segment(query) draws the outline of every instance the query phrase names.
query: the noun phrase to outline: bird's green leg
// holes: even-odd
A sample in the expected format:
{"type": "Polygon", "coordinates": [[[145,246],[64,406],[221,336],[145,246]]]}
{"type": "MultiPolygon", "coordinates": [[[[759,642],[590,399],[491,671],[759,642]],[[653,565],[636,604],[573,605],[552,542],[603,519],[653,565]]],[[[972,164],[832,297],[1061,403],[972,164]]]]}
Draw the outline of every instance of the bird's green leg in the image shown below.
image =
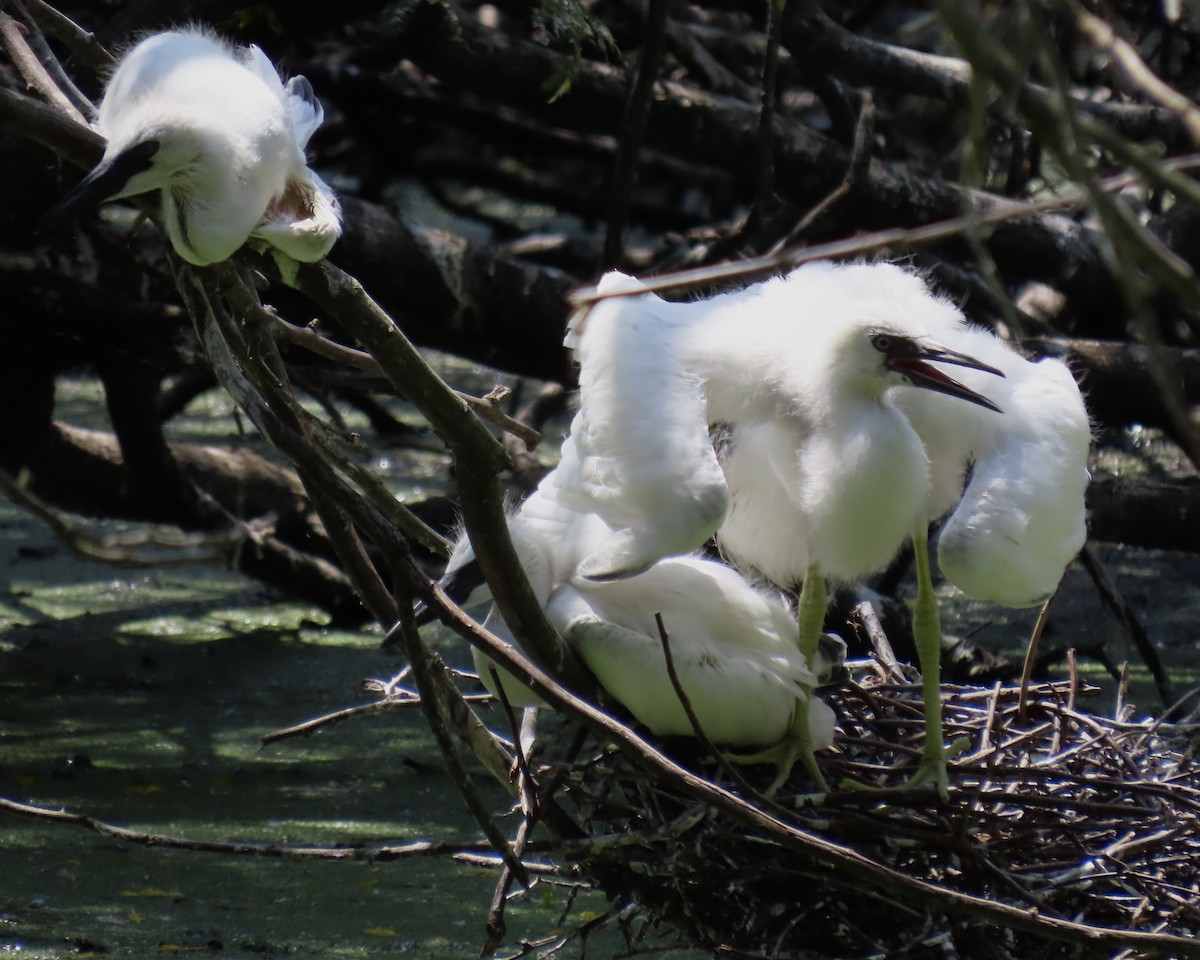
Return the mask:
{"type": "MultiPolygon", "coordinates": [[[[757,763],[774,762],[777,766],[777,775],[765,792],[767,796],[773,795],[787,780],[796,762],[801,761],[820,791],[828,792],[829,787],[816,762],[809,723],[808,700],[796,702],[790,729],[784,740],[768,749],[754,754],[729,755],[729,759],[739,763],[757,763]]],[[[815,661],[827,603],[824,578],[816,566],[812,565],[807,570],[798,603],[798,618],[799,624],[798,645],[810,665],[815,661]]]]}
{"type": "Polygon", "coordinates": [[[824,578],[816,565],[811,565],[807,571],[798,601],[799,641],[800,650],[808,660],[811,667],[817,653],[827,605],[824,578]]]}
{"type": "Polygon", "coordinates": [[[948,799],[948,780],[946,751],[944,746],[940,681],[941,628],[936,597],[933,587],[928,554],[928,535],[926,525],[921,522],[913,533],[913,543],[917,581],[917,592],[913,609],[913,631],[922,677],[925,725],[923,756],[919,769],[910,780],[908,786],[916,786],[932,782],[943,802],[948,799]]]}
{"type": "MultiPolygon", "coordinates": [[[[925,734],[922,759],[918,770],[904,786],[910,788],[932,783],[943,802],[947,801],[949,788],[947,758],[965,749],[967,745],[956,743],[948,753],[944,744],[940,682],[941,629],[936,597],[933,588],[928,555],[928,534],[925,524],[919,524],[912,537],[917,581],[917,594],[914,602],[912,627],[922,676],[922,689],[924,706],[925,734]]],[[[881,789],[854,782],[846,781],[844,787],[861,790],[881,789]]]]}

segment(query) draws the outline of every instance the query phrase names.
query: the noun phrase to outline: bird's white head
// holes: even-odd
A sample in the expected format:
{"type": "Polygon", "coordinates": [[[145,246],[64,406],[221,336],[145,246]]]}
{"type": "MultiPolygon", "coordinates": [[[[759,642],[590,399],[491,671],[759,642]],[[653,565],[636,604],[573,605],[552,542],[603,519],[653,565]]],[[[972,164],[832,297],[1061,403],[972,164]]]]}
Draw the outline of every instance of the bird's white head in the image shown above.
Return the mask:
{"type": "Polygon", "coordinates": [[[164,220],[177,253],[198,266],[227,258],[245,242],[273,199],[282,195],[290,179],[304,173],[305,163],[300,137],[306,140],[321,114],[307,85],[284,87],[268,61],[257,50],[240,51],[201,30],[158,34],[141,41],[122,59],[107,86],[96,125],[109,139],[102,161],[41,220],[39,232],[56,228],[94,204],[162,190],[164,220]]]}
{"type": "Polygon", "coordinates": [[[927,336],[903,332],[892,326],[869,325],[858,333],[855,344],[849,351],[864,371],[874,371],[874,381],[864,376],[863,384],[873,382],[885,388],[893,385],[906,384],[959,398],[1000,413],[1000,407],[988,398],[957,381],[932,364],[937,363],[949,364],[978,370],[1001,377],[1005,376],[1002,371],[969,355],[951,349],[927,336]]]}
{"type": "Polygon", "coordinates": [[[807,411],[815,407],[853,409],[842,404],[852,397],[880,402],[891,387],[907,384],[953,396],[996,410],[991,401],[956,381],[933,364],[952,364],[1003,376],[998,370],[968,355],[947,347],[930,333],[963,326],[962,314],[953,304],[933,294],[919,274],[890,263],[837,263],[818,261],[804,265],[785,276],[751,288],[753,297],[738,295],[756,325],[747,333],[745,318],[735,329],[742,341],[723,344],[726,353],[742,355],[745,341],[759,348],[755,369],[770,371],[784,396],[800,396],[807,411]]]}

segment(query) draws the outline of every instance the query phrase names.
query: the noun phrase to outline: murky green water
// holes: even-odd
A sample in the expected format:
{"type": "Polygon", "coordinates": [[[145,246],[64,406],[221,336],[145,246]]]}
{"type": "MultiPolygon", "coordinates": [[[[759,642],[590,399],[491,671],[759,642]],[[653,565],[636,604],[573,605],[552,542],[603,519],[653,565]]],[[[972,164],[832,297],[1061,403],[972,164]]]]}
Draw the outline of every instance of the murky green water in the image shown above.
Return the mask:
{"type": "MultiPolygon", "coordinates": [[[[258,739],[269,731],[366,699],[357,692],[362,678],[391,676],[401,663],[378,649],[378,635],[330,631],[320,611],[282,602],[237,576],[201,567],[130,573],[73,561],[36,526],[0,500],[0,795],[69,810],[142,831],[199,839],[328,845],[472,840],[478,835],[441,770],[441,760],[417,712],[395,712],[333,726],[315,736],[260,748],[258,739]]],[[[220,950],[297,957],[477,957],[496,873],[441,860],[358,863],[311,862],[146,848],[84,831],[0,812],[0,952],[30,957],[147,956],[220,950]]],[[[545,885],[509,909],[509,954],[522,937],[537,938],[603,912],[607,904],[595,894],[578,901],[566,923],[559,922],[567,898],[563,889],[545,885]]],[[[481,774],[478,780],[498,811],[507,809],[507,798],[481,774]]],[[[592,945],[591,956],[613,956],[621,943],[612,937],[592,945]]]]}

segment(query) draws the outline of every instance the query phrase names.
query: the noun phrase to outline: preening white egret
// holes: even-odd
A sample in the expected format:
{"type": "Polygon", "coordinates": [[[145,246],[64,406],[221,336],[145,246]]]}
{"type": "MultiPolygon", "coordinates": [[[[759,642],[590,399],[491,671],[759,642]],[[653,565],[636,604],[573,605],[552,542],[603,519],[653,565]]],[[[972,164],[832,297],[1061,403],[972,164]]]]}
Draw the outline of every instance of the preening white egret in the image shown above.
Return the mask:
{"type": "MultiPolygon", "coordinates": [[[[717,537],[734,561],[758,569],[784,585],[803,581],[799,613],[799,646],[806,658],[814,655],[826,604],[824,578],[855,579],[885,565],[910,535],[923,537],[930,488],[929,463],[920,437],[892,400],[893,388],[908,385],[978,405],[997,418],[1001,409],[984,395],[956,381],[931,364],[946,363],[999,378],[1000,370],[934,339],[930,330],[962,327],[961,313],[932,295],[919,277],[894,265],[815,263],[747,290],[695,304],[668,304],[651,295],[602,301],[567,337],[581,363],[581,413],[595,428],[581,440],[581,456],[601,462],[604,475],[624,481],[608,491],[610,500],[638,499],[637,461],[626,456],[618,440],[630,418],[646,417],[668,439],[640,438],[640,448],[699,451],[690,458],[654,467],[656,478],[670,472],[687,476],[692,463],[708,464],[697,437],[707,442],[710,424],[727,423],[730,438],[723,452],[723,485],[728,511],[717,537]],[[619,404],[602,392],[588,392],[594,362],[618,371],[625,354],[635,351],[653,397],[684,395],[689,402],[649,410],[637,402],[636,382],[621,390],[619,404]]],[[[940,646],[931,589],[926,581],[918,599],[916,619],[927,642],[917,641],[928,690],[926,755],[917,779],[932,780],[944,794],[947,782],[937,689],[940,646]]],[[[691,512],[700,527],[701,513],[686,496],[673,503],[676,527],[688,526],[677,518],[691,512]]],[[[804,715],[797,713],[796,741],[805,744],[804,715]]],[[[609,285],[632,283],[628,278],[614,277],[609,285]]]]}
{"type": "MultiPolygon", "coordinates": [[[[774,745],[787,737],[795,714],[802,711],[816,748],[833,743],[833,712],[812,691],[832,664],[822,654],[804,658],[795,642],[797,624],[781,594],[753,587],[740,573],[722,563],[693,556],[666,558],[625,579],[598,582],[576,575],[579,564],[614,533],[597,515],[574,512],[546,493],[564,483],[559,471],[572,471],[578,464],[572,437],[566,440],[562,463],[509,518],[510,535],[534,593],[543,604],[549,620],[609,694],[655,735],[694,735],[694,729],[670,680],[655,615],[661,613],[678,679],[704,734],[716,744],[742,747],[774,745]]],[[[443,579],[444,589],[464,607],[481,603],[490,596],[473,563],[473,552],[465,535],[459,538],[443,579]]],[[[519,705],[538,701],[512,677],[498,671],[506,698],[519,705]]],[[[488,659],[474,650],[475,664],[485,684],[496,693],[488,659]]],[[[505,640],[514,639],[494,610],[484,623],[505,640]]],[[[769,750],[754,759],[777,759],[769,750]]]]}
{"type": "Polygon", "coordinates": [[[38,230],[52,229],[99,202],[161,190],[163,221],[174,249],[185,261],[202,266],[228,258],[252,236],[261,239],[296,260],[315,261],[325,255],[341,233],[340,209],[330,188],[307,167],[304,148],[324,113],[307,80],[296,76],[285,85],[257,45],[239,50],[199,29],[156,34],[140,42],[121,60],[108,83],[99,110],[97,128],[109,139],[101,162],[43,218],[38,230]]]}

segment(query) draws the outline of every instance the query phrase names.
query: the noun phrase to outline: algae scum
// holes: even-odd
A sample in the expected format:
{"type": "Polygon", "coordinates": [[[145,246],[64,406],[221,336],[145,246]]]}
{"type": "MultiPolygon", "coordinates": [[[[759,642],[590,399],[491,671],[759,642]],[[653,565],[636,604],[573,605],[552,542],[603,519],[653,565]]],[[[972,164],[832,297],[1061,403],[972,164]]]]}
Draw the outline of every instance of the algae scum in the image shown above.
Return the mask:
{"type": "MultiPolygon", "coordinates": [[[[379,651],[377,635],[329,631],[319,611],[270,601],[254,583],[200,566],[133,574],[71,560],[37,525],[0,500],[0,566],[6,581],[0,600],[0,794],[45,806],[60,807],[141,831],[201,839],[325,845],[472,839],[478,834],[441,771],[441,759],[417,711],[398,711],[337,725],[317,735],[259,748],[262,734],[364,699],[357,691],[362,678],[394,674],[400,661],[379,651]]],[[[369,864],[235,856],[137,846],[70,826],[0,814],[0,954],[53,958],[84,955],[143,956],[217,950],[305,957],[478,957],[494,872],[435,859],[369,864]]],[[[514,935],[540,936],[556,928],[567,897],[561,889],[545,886],[508,913],[514,935]]],[[[480,777],[496,811],[507,809],[508,799],[480,777]]]]}

